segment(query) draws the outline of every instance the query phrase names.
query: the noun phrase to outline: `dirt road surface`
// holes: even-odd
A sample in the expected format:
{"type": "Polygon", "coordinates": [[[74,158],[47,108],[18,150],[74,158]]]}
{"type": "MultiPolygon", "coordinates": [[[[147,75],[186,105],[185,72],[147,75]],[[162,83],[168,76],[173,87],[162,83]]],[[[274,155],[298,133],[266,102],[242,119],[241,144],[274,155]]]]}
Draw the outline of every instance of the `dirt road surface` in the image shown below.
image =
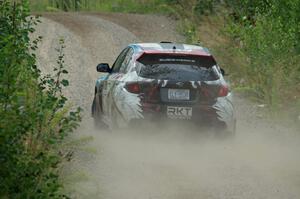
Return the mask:
{"type": "Polygon", "coordinates": [[[161,16],[120,14],[57,14],[43,14],[43,23],[38,26],[36,34],[44,37],[38,52],[39,64],[43,71],[47,72],[51,71],[57,57],[54,49],[57,47],[59,38],[64,38],[67,47],[65,51],[66,57],[66,64],[69,71],[70,86],[66,92],[73,104],[84,108],[84,119],[80,127],[70,139],[76,149],[73,159],[64,166],[63,179],[67,191],[73,198],[94,199],[229,199],[300,199],[300,144],[299,133],[292,128],[264,121],[258,114],[258,107],[244,99],[237,97],[236,104],[238,120],[237,135],[235,139],[231,141],[219,140],[189,132],[189,128],[181,127],[172,127],[162,132],[154,132],[148,129],[142,132],[121,132],[117,133],[94,129],[92,120],[90,116],[90,110],[94,89],[94,82],[99,75],[95,69],[96,65],[101,62],[107,62],[111,64],[118,54],[127,44],[141,41],[146,42],[173,41],[181,42],[185,39],[176,33],[175,23],[171,20],[161,16]]]}

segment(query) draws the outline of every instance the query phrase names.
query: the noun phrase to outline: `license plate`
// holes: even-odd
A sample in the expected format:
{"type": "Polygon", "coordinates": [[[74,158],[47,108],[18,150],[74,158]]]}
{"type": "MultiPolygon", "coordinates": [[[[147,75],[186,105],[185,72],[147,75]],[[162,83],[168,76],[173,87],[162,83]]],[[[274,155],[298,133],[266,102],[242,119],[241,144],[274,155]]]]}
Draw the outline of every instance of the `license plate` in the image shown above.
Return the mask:
{"type": "Polygon", "coordinates": [[[168,99],[171,100],[190,100],[190,90],[186,89],[168,89],[168,99]]]}
{"type": "Polygon", "coordinates": [[[168,118],[173,119],[186,119],[188,120],[192,118],[192,107],[180,107],[168,106],[167,109],[167,114],[168,118]]]}

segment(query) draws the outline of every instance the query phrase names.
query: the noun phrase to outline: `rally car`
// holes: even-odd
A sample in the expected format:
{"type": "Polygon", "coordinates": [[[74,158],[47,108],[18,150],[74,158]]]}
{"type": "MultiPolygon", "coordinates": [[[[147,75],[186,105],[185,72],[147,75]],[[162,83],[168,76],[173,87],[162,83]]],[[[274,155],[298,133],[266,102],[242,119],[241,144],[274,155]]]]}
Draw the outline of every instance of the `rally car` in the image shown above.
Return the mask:
{"type": "Polygon", "coordinates": [[[112,128],[116,127],[121,128],[139,124],[143,121],[160,124],[166,121],[175,121],[184,120],[201,126],[211,127],[217,131],[224,132],[231,134],[235,133],[236,120],[232,100],[232,94],[228,84],[224,78],[225,72],[217,63],[214,58],[207,49],[197,45],[180,44],[168,42],[160,43],[145,43],[131,44],[124,49],[111,67],[106,63],[98,64],[97,71],[102,73],[96,82],[94,99],[92,105],[92,115],[96,124],[100,126],[104,124],[112,128]]]}

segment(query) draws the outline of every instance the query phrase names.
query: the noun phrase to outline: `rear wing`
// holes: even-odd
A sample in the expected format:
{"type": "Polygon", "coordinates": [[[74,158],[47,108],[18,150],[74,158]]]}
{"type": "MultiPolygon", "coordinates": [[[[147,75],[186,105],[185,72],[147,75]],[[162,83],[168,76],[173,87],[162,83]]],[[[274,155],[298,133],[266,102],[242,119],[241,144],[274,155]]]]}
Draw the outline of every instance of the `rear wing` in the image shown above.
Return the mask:
{"type": "Polygon", "coordinates": [[[208,68],[210,68],[217,64],[216,63],[215,59],[210,55],[205,53],[201,54],[199,54],[199,52],[195,53],[191,50],[189,53],[171,52],[151,52],[147,51],[149,52],[145,52],[139,56],[136,60],[144,65],[166,64],[176,64],[193,65],[208,68]]]}

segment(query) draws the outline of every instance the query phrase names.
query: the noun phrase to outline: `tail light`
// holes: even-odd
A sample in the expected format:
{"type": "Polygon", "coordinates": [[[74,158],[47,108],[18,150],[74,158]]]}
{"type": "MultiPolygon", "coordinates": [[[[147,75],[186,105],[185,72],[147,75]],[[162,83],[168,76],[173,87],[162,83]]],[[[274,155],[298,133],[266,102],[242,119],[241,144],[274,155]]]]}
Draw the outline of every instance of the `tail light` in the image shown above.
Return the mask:
{"type": "Polygon", "coordinates": [[[126,90],[131,93],[139,94],[141,92],[140,85],[136,82],[130,82],[132,83],[127,83],[125,86],[126,90]]]}
{"type": "Polygon", "coordinates": [[[205,97],[209,97],[210,95],[208,89],[204,87],[201,87],[201,92],[205,97]]]}
{"type": "Polygon", "coordinates": [[[159,95],[158,97],[159,92],[158,85],[154,85],[156,86],[152,86],[148,91],[148,101],[155,102],[157,102],[159,99],[159,95]]]}
{"type": "Polygon", "coordinates": [[[224,97],[228,95],[229,89],[227,85],[222,85],[219,90],[218,95],[220,97],[224,97]]]}

